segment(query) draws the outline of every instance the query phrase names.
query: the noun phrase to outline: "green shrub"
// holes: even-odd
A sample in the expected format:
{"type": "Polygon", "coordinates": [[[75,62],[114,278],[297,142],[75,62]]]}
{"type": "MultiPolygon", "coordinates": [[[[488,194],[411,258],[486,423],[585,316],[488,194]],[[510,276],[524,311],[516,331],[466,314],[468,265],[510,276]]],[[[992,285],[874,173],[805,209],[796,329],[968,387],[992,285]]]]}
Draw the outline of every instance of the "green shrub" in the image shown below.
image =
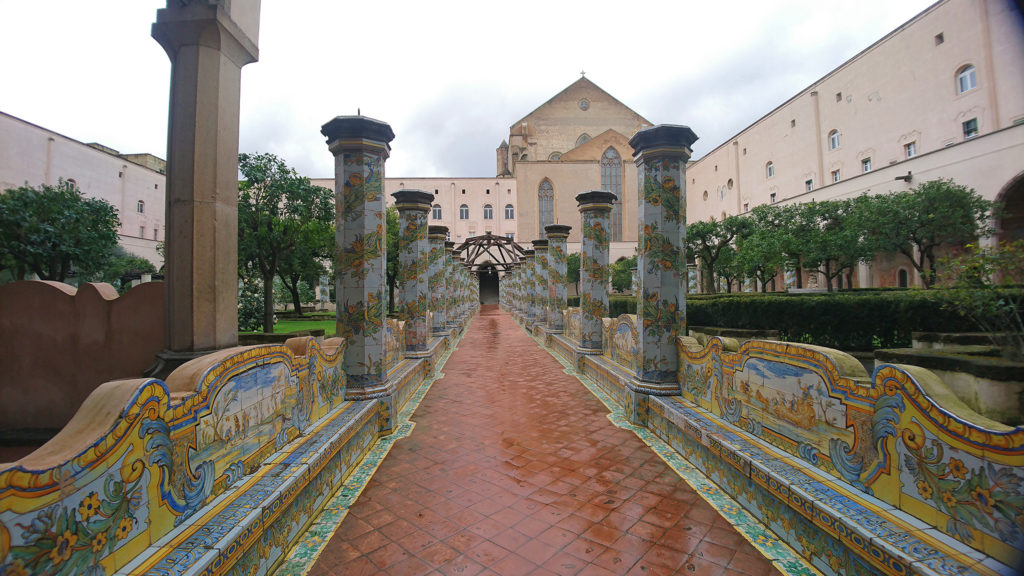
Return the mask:
{"type": "MultiPolygon", "coordinates": [[[[907,347],[911,345],[912,332],[970,332],[978,330],[973,323],[953,310],[943,307],[942,290],[857,290],[837,293],[774,293],[692,294],[687,296],[687,325],[759,330],[779,330],[782,340],[814,344],[849,351],[864,351],[879,348],[907,347]]],[[[611,296],[609,300],[609,317],[635,313],[637,303],[633,297],[611,296]]]]}

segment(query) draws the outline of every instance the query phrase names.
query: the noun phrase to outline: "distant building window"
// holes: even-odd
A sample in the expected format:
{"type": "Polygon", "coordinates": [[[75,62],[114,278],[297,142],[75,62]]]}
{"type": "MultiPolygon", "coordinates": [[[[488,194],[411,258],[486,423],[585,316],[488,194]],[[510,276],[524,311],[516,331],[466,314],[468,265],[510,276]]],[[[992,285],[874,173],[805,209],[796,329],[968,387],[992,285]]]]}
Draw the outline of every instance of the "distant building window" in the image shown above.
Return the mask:
{"type": "Polygon", "coordinates": [[[511,239],[509,240],[514,240],[514,233],[513,233],[510,232],[505,234],[506,238],[511,239]]]}
{"type": "Polygon", "coordinates": [[[139,238],[144,238],[145,236],[145,228],[144,226],[140,226],[139,229],[139,238]]]}
{"type": "Polygon", "coordinates": [[[553,214],[553,186],[550,180],[545,179],[540,184],[538,190],[538,202],[539,229],[542,234],[545,227],[554,223],[553,214]]]}
{"type": "Polygon", "coordinates": [[[861,160],[862,172],[866,173],[871,171],[872,167],[871,158],[865,158],[861,160]]]}
{"type": "Polygon", "coordinates": [[[586,133],[582,133],[578,138],[576,142],[576,147],[580,146],[585,143],[591,139],[590,135],[586,133]]]}
{"type": "Polygon", "coordinates": [[[901,268],[898,272],[898,286],[901,288],[907,288],[909,285],[909,276],[907,270],[901,268]]]}
{"type": "Polygon", "coordinates": [[[143,200],[138,200],[137,203],[137,213],[144,213],[145,208],[145,204],[143,200]]]}
{"type": "Polygon", "coordinates": [[[774,204],[776,201],[777,196],[776,193],[771,193],[770,196],[770,202],[774,204]]]}
{"type": "Polygon", "coordinates": [[[905,156],[908,159],[916,156],[916,141],[915,141],[904,144],[905,156]]]}
{"type": "Polygon", "coordinates": [[[841,102],[842,100],[842,92],[838,92],[835,94],[835,98],[836,102],[841,102]]]}
{"type": "Polygon", "coordinates": [[[561,156],[561,152],[552,152],[549,156],[549,160],[552,161],[556,161],[560,160],[561,156]]]}
{"type": "Polygon", "coordinates": [[[493,210],[492,205],[488,204],[483,207],[483,219],[488,220],[493,219],[493,210]]]}
{"type": "Polygon", "coordinates": [[[158,229],[154,229],[153,232],[153,240],[158,240],[158,229]]]}
{"type": "Polygon", "coordinates": [[[812,191],[813,189],[813,179],[809,179],[805,181],[805,187],[806,191],[812,191]]]}
{"type": "Polygon", "coordinates": [[[744,203],[743,206],[743,210],[744,212],[748,212],[749,210],[749,203],[744,203]]]}
{"type": "Polygon", "coordinates": [[[973,118],[969,120],[962,123],[964,139],[969,139],[979,134],[977,118],[973,118]]]}
{"type": "Polygon", "coordinates": [[[958,93],[963,93],[976,88],[976,73],[974,65],[967,65],[958,72],[957,79],[958,93]]]}
{"type": "Polygon", "coordinates": [[[706,189],[703,193],[703,200],[706,201],[708,200],[709,196],[709,194],[707,190],[706,189]]]}
{"type": "Polygon", "coordinates": [[[511,204],[507,204],[504,209],[504,217],[509,220],[514,219],[515,215],[514,214],[514,206],[511,204]]]}
{"type": "Polygon", "coordinates": [[[841,178],[839,169],[838,169],[831,171],[832,178],[832,182],[835,183],[839,182],[841,178]]]}
{"type": "Polygon", "coordinates": [[[934,36],[934,41],[936,46],[940,45],[945,42],[944,41],[944,33],[940,32],[934,36]]]}
{"type": "Polygon", "coordinates": [[[791,119],[791,128],[795,128],[796,126],[796,121],[795,119],[791,119]]]}
{"type": "Polygon", "coordinates": [[[840,135],[837,130],[833,130],[828,134],[829,144],[829,149],[832,150],[838,149],[840,146],[840,135]]]}
{"type": "Polygon", "coordinates": [[[615,148],[610,147],[602,154],[601,165],[601,185],[603,190],[613,193],[617,196],[612,209],[611,220],[611,241],[622,241],[622,158],[615,148]]]}
{"type": "Polygon", "coordinates": [[[766,165],[766,178],[770,178],[774,177],[774,166],[773,162],[769,161],[766,165]]]}
{"type": "Polygon", "coordinates": [[[459,220],[469,220],[469,209],[467,205],[463,204],[464,205],[460,205],[459,212],[459,220]]]}
{"type": "Polygon", "coordinates": [[[432,218],[435,220],[442,220],[442,207],[438,204],[434,204],[432,207],[432,218]]]}

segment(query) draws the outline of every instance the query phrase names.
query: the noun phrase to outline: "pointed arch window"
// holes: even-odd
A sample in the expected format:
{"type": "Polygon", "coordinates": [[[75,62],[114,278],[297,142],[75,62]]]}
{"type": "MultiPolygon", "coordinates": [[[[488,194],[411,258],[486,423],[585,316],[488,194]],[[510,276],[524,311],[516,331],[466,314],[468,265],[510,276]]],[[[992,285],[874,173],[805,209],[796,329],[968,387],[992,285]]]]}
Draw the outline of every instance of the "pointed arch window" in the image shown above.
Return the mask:
{"type": "Polygon", "coordinates": [[[435,220],[442,220],[442,207],[438,204],[434,204],[432,207],[432,218],[435,220]]]}
{"type": "Polygon", "coordinates": [[[585,143],[591,139],[590,135],[586,133],[582,133],[578,138],[576,142],[576,147],[580,146],[585,143]]]}
{"type": "Polygon", "coordinates": [[[601,185],[603,190],[616,194],[617,198],[613,205],[611,216],[611,241],[622,241],[622,163],[621,156],[614,147],[610,147],[602,154],[601,165],[601,185]]]}
{"type": "Polygon", "coordinates": [[[539,184],[538,193],[539,237],[543,236],[545,227],[554,223],[553,212],[553,186],[550,180],[546,179],[539,184]]]}

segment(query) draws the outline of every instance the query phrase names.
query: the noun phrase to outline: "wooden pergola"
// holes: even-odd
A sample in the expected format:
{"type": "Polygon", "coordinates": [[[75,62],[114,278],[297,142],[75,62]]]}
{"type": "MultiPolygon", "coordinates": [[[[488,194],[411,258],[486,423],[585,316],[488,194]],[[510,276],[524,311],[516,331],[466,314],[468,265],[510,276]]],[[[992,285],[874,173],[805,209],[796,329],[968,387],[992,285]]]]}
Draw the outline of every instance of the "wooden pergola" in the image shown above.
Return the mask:
{"type": "Polygon", "coordinates": [[[488,267],[500,272],[506,272],[518,264],[526,251],[510,238],[494,235],[489,232],[485,234],[468,238],[456,249],[464,256],[464,261],[473,273],[479,273],[482,268],[488,267]]]}

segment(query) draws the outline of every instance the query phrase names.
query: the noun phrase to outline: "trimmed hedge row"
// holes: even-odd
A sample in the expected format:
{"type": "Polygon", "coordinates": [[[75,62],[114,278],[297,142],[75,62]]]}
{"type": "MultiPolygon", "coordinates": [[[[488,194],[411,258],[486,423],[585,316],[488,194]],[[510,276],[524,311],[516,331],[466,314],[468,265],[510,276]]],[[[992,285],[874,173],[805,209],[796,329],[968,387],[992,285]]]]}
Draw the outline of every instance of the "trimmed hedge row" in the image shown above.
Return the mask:
{"type": "MultiPolygon", "coordinates": [[[[709,294],[687,295],[687,321],[688,325],[760,330],[778,330],[782,340],[814,344],[849,351],[865,351],[880,348],[910,347],[912,332],[973,332],[979,329],[971,321],[955,312],[944,308],[936,291],[904,290],[900,291],[860,291],[829,293],[709,294]]],[[[634,297],[611,296],[609,301],[611,318],[626,313],[635,313],[636,306],[634,297]]]]}

